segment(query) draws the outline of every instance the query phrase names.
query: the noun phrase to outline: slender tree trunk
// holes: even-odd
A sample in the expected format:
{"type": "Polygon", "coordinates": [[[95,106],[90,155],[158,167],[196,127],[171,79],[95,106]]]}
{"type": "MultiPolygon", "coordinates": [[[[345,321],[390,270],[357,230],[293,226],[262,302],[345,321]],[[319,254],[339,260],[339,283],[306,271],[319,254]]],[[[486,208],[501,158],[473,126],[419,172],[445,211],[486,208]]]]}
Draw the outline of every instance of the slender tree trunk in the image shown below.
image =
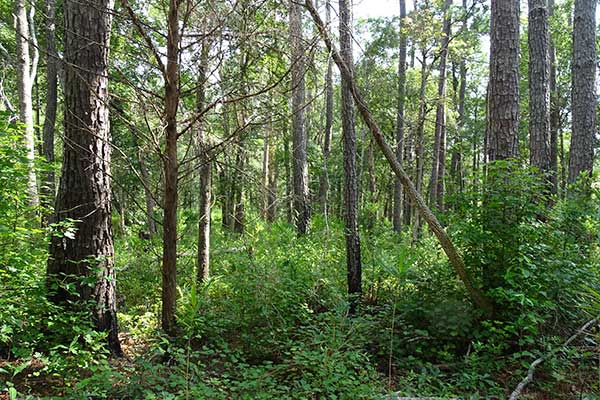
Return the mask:
{"type": "MultiPolygon", "coordinates": [[[[416,160],[415,173],[416,189],[420,195],[423,190],[424,160],[424,126],[426,114],[425,93],[428,75],[427,70],[427,64],[426,60],[427,54],[425,50],[422,51],[421,70],[421,79],[419,93],[419,111],[416,130],[415,156],[416,160]]],[[[413,241],[417,241],[420,235],[421,229],[421,221],[419,211],[415,204],[413,207],[414,214],[413,219],[413,241]]]]}
{"type": "MultiPolygon", "coordinates": [[[[464,190],[463,148],[465,121],[465,103],[466,95],[467,69],[465,59],[461,58],[459,65],[460,82],[458,89],[458,113],[457,130],[451,161],[451,172],[454,182],[456,191],[460,193],[464,190]]],[[[464,36],[468,28],[468,21],[466,15],[462,21],[461,32],[464,36]]],[[[467,4],[466,0],[462,0],[462,6],[463,12],[467,13],[467,4]]]]}
{"type": "MultiPolygon", "coordinates": [[[[322,210],[324,215],[328,216],[328,200],[330,184],[329,179],[329,166],[328,166],[331,148],[333,121],[333,80],[332,76],[333,64],[333,60],[329,54],[327,62],[327,70],[325,80],[326,87],[325,92],[325,129],[323,143],[323,170],[321,176],[319,190],[319,198],[322,210]]],[[[326,0],[326,22],[329,26],[331,23],[331,8],[330,1],[326,0]]]]}
{"type": "MultiPolygon", "coordinates": [[[[197,256],[197,276],[196,280],[199,284],[208,280],[210,273],[210,236],[211,224],[212,174],[212,164],[209,153],[209,140],[204,129],[204,119],[201,117],[197,124],[197,144],[198,160],[200,164],[198,171],[199,177],[199,196],[198,200],[199,210],[198,233],[197,256]]],[[[199,80],[197,89],[196,110],[199,113],[203,111],[205,106],[206,100],[205,88],[208,77],[208,60],[210,48],[209,42],[205,39],[202,45],[198,74],[199,80]]]]}
{"type": "Polygon", "coordinates": [[[155,220],[154,209],[156,205],[153,194],[151,190],[151,183],[150,174],[146,165],[146,163],[143,157],[142,149],[138,145],[138,160],[140,168],[140,173],[144,190],[146,210],[146,221],[148,232],[153,237],[157,232],[156,224],[155,220]]]}
{"type": "MultiPolygon", "coordinates": [[[[399,162],[403,164],[404,156],[404,139],[405,133],[404,110],[406,91],[406,64],[407,42],[406,32],[403,32],[406,15],[406,9],[405,0],[399,0],[400,17],[399,34],[399,44],[398,79],[398,83],[396,127],[396,154],[399,162]]],[[[402,183],[397,178],[394,185],[393,224],[393,228],[395,232],[400,232],[402,227],[403,211],[403,201],[404,197],[402,183]]]]}
{"type": "Polygon", "coordinates": [[[544,174],[549,174],[551,167],[550,139],[550,36],[548,18],[548,0],[528,0],[529,23],[528,32],[529,56],[529,136],[530,164],[536,167],[544,174]]]}
{"type": "Polygon", "coordinates": [[[269,208],[269,178],[271,174],[270,170],[271,166],[271,144],[270,144],[272,132],[272,122],[268,122],[263,138],[263,151],[262,164],[261,187],[261,215],[266,221],[269,208]]]}
{"type": "MultiPolygon", "coordinates": [[[[43,205],[49,207],[54,203],[56,187],[53,165],[55,159],[54,152],[54,146],[55,128],[57,109],[58,87],[58,57],[56,49],[56,40],[55,36],[56,26],[55,16],[56,10],[55,0],[45,0],[45,7],[46,53],[46,77],[47,78],[45,116],[43,130],[43,144],[42,148],[44,157],[51,167],[49,168],[44,177],[44,183],[42,186],[42,195],[43,205]]],[[[53,213],[50,213],[46,219],[46,223],[52,223],[53,213]]]]}
{"type": "Polygon", "coordinates": [[[427,206],[425,201],[412,182],[396,158],[395,152],[386,142],[384,136],[359,92],[353,77],[352,71],[340,54],[335,48],[323,23],[311,0],[305,0],[305,4],[312,16],[315,23],[319,29],[321,36],[332,53],[334,59],[340,70],[341,75],[346,79],[355,103],[365,123],[368,127],[377,143],[394,172],[401,180],[404,186],[430,228],[437,238],[449,259],[451,265],[465,286],[467,292],[474,303],[489,315],[493,312],[493,305],[478,288],[474,287],[460,255],[447,233],[436,217],[427,206]]]}
{"type": "Polygon", "coordinates": [[[113,7],[112,0],[91,1],[87,0],[65,0],[65,24],[65,113],[63,159],[61,181],[56,203],[57,221],[76,220],[75,237],[53,236],[51,240],[48,264],[48,277],[51,287],[60,281],[74,283],[79,296],[74,296],[62,286],[52,297],[54,301],[63,303],[69,300],[91,300],[95,303],[93,316],[96,329],[108,333],[108,349],[116,356],[123,354],[119,343],[116,309],[116,291],[111,206],[110,157],[111,153],[108,100],[108,58],[113,7]],[[96,278],[93,285],[82,284],[82,278],[96,278]]]}
{"type": "Polygon", "coordinates": [[[278,174],[279,174],[277,162],[275,158],[275,150],[277,143],[276,136],[272,130],[269,151],[269,171],[267,187],[267,207],[266,220],[271,223],[275,221],[277,214],[277,194],[278,174]]]}
{"type": "Polygon", "coordinates": [[[165,74],[165,111],[166,133],[166,144],[163,156],[165,184],[164,195],[163,240],[162,273],[162,329],[170,336],[175,335],[176,327],[175,310],[176,306],[177,264],[177,219],[178,197],[178,169],[177,146],[178,131],[177,126],[177,112],[180,98],[179,85],[179,66],[178,62],[180,38],[179,33],[179,12],[180,0],[170,0],[168,15],[167,54],[167,62],[165,74]]]}
{"type": "Polygon", "coordinates": [[[30,9],[31,17],[28,17],[25,0],[16,0],[15,5],[15,9],[17,72],[17,86],[19,102],[19,116],[21,121],[25,127],[25,144],[27,151],[27,157],[29,166],[28,179],[28,193],[30,205],[35,206],[39,205],[39,199],[34,161],[35,157],[35,136],[33,114],[32,91],[37,69],[37,54],[36,45],[32,46],[33,54],[33,59],[31,58],[30,45],[30,41],[34,40],[33,29],[29,22],[33,23],[34,3],[30,3],[30,9]]]}
{"type": "Polygon", "coordinates": [[[430,178],[430,204],[434,207],[443,210],[444,181],[445,169],[446,139],[446,72],[448,52],[448,43],[451,32],[451,23],[448,11],[453,0],[445,0],[443,6],[444,18],[443,22],[442,35],[440,43],[441,47],[440,55],[439,74],[437,96],[434,143],[433,153],[432,170],[430,178]]]}
{"type": "Polygon", "coordinates": [[[292,154],[293,158],[293,182],[294,218],[298,234],[301,235],[306,234],[310,220],[310,211],[308,181],[307,140],[305,129],[305,60],[302,29],[302,7],[294,0],[290,0],[290,40],[292,51],[291,83],[292,87],[292,120],[293,142],[292,154]]]}
{"type": "Polygon", "coordinates": [[[501,160],[518,157],[519,93],[519,0],[492,0],[491,4],[490,55],[490,69],[488,107],[488,149],[489,161],[501,160]]]}
{"type": "MultiPolygon", "coordinates": [[[[358,226],[358,190],[356,156],[356,139],[354,127],[354,115],[351,84],[353,59],[352,50],[352,0],[339,0],[339,7],[340,20],[339,24],[340,42],[340,55],[349,69],[350,76],[342,76],[342,125],[344,168],[344,207],[347,268],[348,292],[350,296],[358,296],[362,291],[362,272],[359,231],[358,226]]],[[[357,298],[351,298],[351,311],[356,307],[357,298]]]]}
{"type": "MultiPolygon", "coordinates": [[[[559,186],[558,185],[558,133],[560,122],[560,114],[559,95],[556,88],[556,60],[555,47],[552,39],[550,35],[549,49],[550,53],[550,139],[550,175],[552,186],[552,193],[557,195],[559,186]]],[[[549,16],[552,17],[554,10],[554,0],[549,0],[548,3],[549,16]]]]}
{"type": "Polygon", "coordinates": [[[575,182],[582,172],[589,186],[594,160],[594,141],[596,129],[596,108],[597,104],[595,88],[596,68],[596,0],[575,0],[574,5],[573,28],[572,92],[572,131],[571,148],[569,154],[569,183],[575,182]]]}

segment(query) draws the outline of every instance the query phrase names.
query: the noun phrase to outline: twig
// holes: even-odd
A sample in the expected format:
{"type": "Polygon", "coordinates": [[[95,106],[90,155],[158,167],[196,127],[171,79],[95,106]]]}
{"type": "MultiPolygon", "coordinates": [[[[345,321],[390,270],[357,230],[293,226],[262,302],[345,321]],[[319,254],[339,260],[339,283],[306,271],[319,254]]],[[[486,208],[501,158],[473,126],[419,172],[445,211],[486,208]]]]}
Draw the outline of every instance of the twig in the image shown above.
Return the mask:
{"type": "Polygon", "coordinates": [[[552,356],[560,350],[566,347],[589,328],[593,325],[598,323],[600,319],[600,316],[599,316],[589,321],[580,328],[559,347],[554,349],[548,353],[532,362],[526,377],[521,381],[510,395],[509,400],[517,400],[521,396],[522,392],[527,385],[533,381],[533,377],[534,373],[536,367],[552,356]]]}

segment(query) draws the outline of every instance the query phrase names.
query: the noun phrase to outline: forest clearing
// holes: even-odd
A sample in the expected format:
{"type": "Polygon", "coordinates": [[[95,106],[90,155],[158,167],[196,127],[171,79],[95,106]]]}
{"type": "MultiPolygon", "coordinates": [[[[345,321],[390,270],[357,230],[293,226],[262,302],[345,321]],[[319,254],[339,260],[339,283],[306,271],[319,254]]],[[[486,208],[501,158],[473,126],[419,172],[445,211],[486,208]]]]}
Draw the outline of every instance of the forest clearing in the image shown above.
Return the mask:
{"type": "Polygon", "coordinates": [[[0,399],[379,399],[383,400],[434,399],[600,399],[600,204],[598,96],[598,13],[595,0],[0,0],[0,399]]]}

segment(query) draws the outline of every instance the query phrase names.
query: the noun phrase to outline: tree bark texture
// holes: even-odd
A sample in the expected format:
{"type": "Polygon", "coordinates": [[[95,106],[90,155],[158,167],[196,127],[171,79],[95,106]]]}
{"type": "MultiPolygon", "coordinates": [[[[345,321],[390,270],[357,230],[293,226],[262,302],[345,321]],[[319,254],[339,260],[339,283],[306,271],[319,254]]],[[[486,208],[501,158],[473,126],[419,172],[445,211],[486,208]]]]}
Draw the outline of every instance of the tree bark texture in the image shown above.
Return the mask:
{"type": "Polygon", "coordinates": [[[488,144],[487,149],[489,161],[502,160],[517,157],[519,153],[518,144],[519,104],[519,0],[491,0],[490,54],[490,68],[488,106],[488,144]]]}
{"type": "Polygon", "coordinates": [[[289,4],[290,10],[290,17],[289,24],[292,55],[291,79],[292,91],[292,130],[293,186],[293,215],[298,234],[302,235],[307,232],[310,219],[310,204],[308,182],[307,137],[305,130],[305,64],[304,46],[302,30],[302,7],[294,0],[290,0],[289,4]]]}
{"type": "Polygon", "coordinates": [[[179,31],[179,12],[180,0],[170,0],[167,21],[167,61],[164,73],[165,87],[165,111],[164,116],[166,127],[166,143],[163,155],[164,185],[163,245],[162,264],[162,304],[161,327],[168,335],[174,335],[176,326],[175,311],[176,306],[177,264],[177,219],[178,197],[178,169],[177,146],[178,133],[177,122],[177,113],[180,99],[179,84],[179,46],[180,42],[179,31]]]}
{"type": "Polygon", "coordinates": [[[529,56],[529,136],[530,164],[536,167],[543,173],[549,173],[551,168],[550,139],[550,37],[548,15],[548,0],[528,0],[528,19],[529,23],[528,32],[529,56]]]}
{"type": "Polygon", "coordinates": [[[81,1],[66,0],[64,8],[65,16],[65,101],[63,162],[60,185],[55,209],[57,221],[75,220],[76,231],[72,239],[69,235],[52,237],[48,265],[48,275],[50,283],[65,279],[75,284],[79,297],[74,296],[62,287],[52,296],[55,301],[62,302],[69,300],[94,300],[94,321],[96,329],[108,333],[108,347],[114,355],[122,354],[119,342],[116,309],[116,289],[113,253],[113,233],[111,215],[111,197],[110,166],[111,154],[108,101],[108,66],[109,44],[113,7],[113,0],[81,1]],[[95,278],[92,287],[81,280],[95,278]]]}
{"type": "MultiPolygon", "coordinates": [[[[197,256],[197,277],[196,279],[198,283],[206,282],[209,278],[210,274],[210,241],[211,219],[212,179],[212,164],[209,152],[209,141],[204,128],[204,119],[201,117],[197,124],[197,146],[198,158],[200,165],[198,170],[199,182],[198,204],[199,208],[197,256]]],[[[208,66],[210,45],[206,38],[202,44],[200,64],[199,62],[196,112],[200,113],[204,110],[206,101],[205,85],[208,79],[208,66]]]]}
{"type": "MultiPolygon", "coordinates": [[[[405,0],[399,0],[400,17],[399,32],[399,48],[398,52],[399,56],[398,67],[398,83],[396,127],[396,155],[399,162],[403,164],[404,154],[404,138],[405,134],[404,111],[406,92],[406,69],[407,41],[406,32],[403,32],[406,15],[406,4],[405,0]]],[[[395,232],[400,232],[402,226],[403,212],[403,199],[404,197],[402,184],[398,178],[394,183],[394,198],[392,223],[395,232]]]]}
{"type": "MultiPolygon", "coordinates": [[[[55,159],[54,150],[55,127],[57,110],[58,90],[58,56],[56,48],[56,22],[55,18],[56,12],[56,5],[55,0],[45,0],[45,26],[46,48],[46,77],[47,78],[45,116],[43,130],[43,154],[47,162],[52,165],[55,159]]],[[[48,206],[54,203],[56,187],[54,168],[49,168],[44,177],[44,182],[41,188],[43,204],[48,206]]],[[[52,213],[47,222],[51,223],[53,218],[52,213]]]]}
{"type": "Polygon", "coordinates": [[[594,158],[594,142],[596,127],[596,97],[595,88],[596,66],[596,25],[595,20],[596,0],[575,0],[574,5],[573,28],[572,90],[572,133],[571,146],[569,154],[569,172],[568,179],[571,184],[583,173],[585,179],[589,180],[592,174],[594,158]]]}
{"type": "MultiPolygon", "coordinates": [[[[358,226],[358,189],[356,156],[357,150],[354,123],[354,113],[351,84],[353,59],[352,48],[352,0],[339,0],[339,14],[340,54],[349,70],[349,75],[342,75],[341,96],[342,106],[342,132],[344,167],[344,206],[347,272],[348,293],[353,296],[362,293],[362,272],[359,231],[358,226]]],[[[351,299],[351,304],[355,304],[355,299],[351,299]]]]}
{"type": "MultiPolygon", "coordinates": [[[[28,18],[25,0],[16,0],[15,5],[16,47],[16,56],[17,87],[19,103],[19,117],[25,128],[25,144],[27,152],[27,158],[29,166],[28,177],[28,195],[30,205],[35,206],[39,205],[39,199],[34,161],[35,157],[35,136],[33,116],[32,90],[35,79],[37,67],[37,51],[35,45],[30,49],[30,41],[34,39],[33,27],[29,22],[33,22],[33,18],[28,18]],[[31,57],[33,52],[33,60],[31,57]]],[[[30,11],[33,15],[34,10],[33,2],[30,6],[30,11]]]]}
{"type": "MultiPolygon", "coordinates": [[[[552,187],[552,193],[554,194],[558,193],[559,186],[558,183],[558,133],[560,126],[560,112],[559,95],[556,86],[556,59],[555,48],[551,35],[549,44],[550,48],[550,96],[551,100],[550,105],[550,168],[552,187]]],[[[554,0],[548,0],[549,16],[550,18],[554,12],[554,0]]]]}

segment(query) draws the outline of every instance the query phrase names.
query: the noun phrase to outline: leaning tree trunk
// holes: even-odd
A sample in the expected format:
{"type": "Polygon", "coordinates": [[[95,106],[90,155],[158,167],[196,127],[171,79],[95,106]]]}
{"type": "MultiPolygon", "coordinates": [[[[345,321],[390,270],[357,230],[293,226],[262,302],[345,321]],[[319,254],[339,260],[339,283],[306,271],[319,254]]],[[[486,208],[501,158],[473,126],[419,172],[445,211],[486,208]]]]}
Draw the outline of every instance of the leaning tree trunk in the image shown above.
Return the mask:
{"type": "Polygon", "coordinates": [[[502,160],[518,157],[519,93],[519,0],[492,0],[491,4],[490,53],[490,70],[488,100],[488,128],[487,132],[489,161],[502,160]]]}
{"type": "Polygon", "coordinates": [[[52,236],[48,266],[48,278],[52,288],[59,282],[67,281],[75,286],[78,295],[74,295],[62,285],[51,297],[55,301],[68,304],[67,301],[81,300],[87,304],[90,299],[95,303],[93,315],[96,329],[108,333],[108,347],[113,355],[123,354],[119,343],[116,309],[116,293],[111,206],[110,158],[111,154],[108,101],[108,64],[109,42],[113,8],[113,1],[67,0],[64,7],[66,24],[65,29],[65,113],[63,159],[61,179],[56,205],[57,221],[76,220],[74,239],[67,235],[52,236]],[[94,284],[90,286],[84,280],[94,278],[94,284]]]}
{"type": "Polygon", "coordinates": [[[595,21],[596,5],[596,0],[575,0],[573,23],[573,48],[572,71],[572,131],[571,148],[569,154],[569,183],[573,182],[583,174],[588,183],[591,177],[594,160],[594,140],[596,128],[596,95],[595,91],[596,61],[596,25],[595,21]]]}
{"type": "Polygon", "coordinates": [[[352,71],[334,46],[325,26],[311,0],[305,0],[305,5],[310,12],[314,21],[317,26],[322,37],[331,53],[342,75],[347,81],[352,95],[363,120],[368,127],[382,152],[396,175],[400,179],[415,205],[437,238],[442,248],[448,257],[451,265],[465,286],[467,292],[474,303],[490,316],[493,312],[493,306],[489,299],[483,294],[481,290],[474,286],[466,269],[462,258],[445,230],[436,217],[427,206],[425,201],[412,182],[396,158],[395,151],[386,143],[385,138],[363,98],[359,92],[353,77],[352,71]]]}
{"type": "Polygon", "coordinates": [[[530,164],[538,168],[541,173],[546,174],[550,172],[551,168],[550,138],[550,36],[548,18],[548,0],[528,0],[529,23],[528,32],[529,56],[529,136],[530,164]]]}
{"type": "Polygon", "coordinates": [[[32,47],[33,55],[33,59],[31,58],[30,49],[30,40],[34,40],[34,30],[30,23],[33,23],[34,2],[30,4],[31,12],[29,19],[27,13],[25,0],[16,0],[15,5],[16,47],[16,56],[17,86],[19,102],[19,116],[21,121],[25,127],[25,145],[27,150],[28,170],[28,195],[30,205],[35,206],[39,205],[39,198],[37,186],[37,180],[34,163],[35,157],[35,137],[33,117],[32,91],[37,69],[37,48],[34,43],[32,47]]]}
{"type": "MultiPolygon", "coordinates": [[[[344,169],[344,206],[347,272],[348,293],[352,296],[358,296],[362,291],[362,272],[359,231],[358,226],[358,190],[356,156],[357,149],[356,144],[356,137],[354,127],[354,114],[351,89],[352,69],[353,62],[351,29],[352,19],[351,0],[339,0],[339,7],[340,20],[339,24],[340,42],[340,53],[345,65],[349,66],[349,76],[342,76],[341,101],[342,99],[342,126],[344,169]]],[[[351,311],[355,307],[357,299],[351,297],[351,311]]]]}
{"type": "MultiPolygon", "coordinates": [[[[406,4],[405,0],[399,0],[400,17],[399,32],[399,44],[398,79],[398,83],[396,127],[396,153],[398,161],[402,163],[404,158],[404,139],[405,133],[404,110],[406,91],[406,69],[407,39],[406,34],[403,30],[406,16],[406,4]]],[[[394,232],[400,232],[402,226],[403,212],[403,197],[404,199],[402,184],[399,179],[396,179],[394,185],[393,217],[392,218],[394,232]]]]}
{"type": "Polygon", "coordinates": [[[307,232],[310,219],[310,211],[308,181],[307,140],[305,129],[305,114],[304,110],[305,104],[305,66],[303,42],[301,6],[294,0],[290,0],[289,6],[290,10],[290,41],[292,52],[291,82],[292,90],[292,126],[293,146],[292,150],[293,166],[293,214],[298,234],[302,235],[307,232]]]}
{"type": "MultiPolygon", "coordinates": [[[[48,206],[54,203],[56,186],[55,183],[55,173],[52,165],[55,159],[54,152],[54,146],[55,128],[57,109],[58,85],[58,56],[56,48],[56,40],[55,36],[56,26],[55,16],[56,10],[56,5],[55,0],[46,0],[45,6],[46,52],[46,80],[47,78],[45,116],[43,130],[43,154],[46,160],[51,166],[46,173],[44,178],[44,182],[41,189],[42,193],[42,200],[43,204],[48,206]]],[[[45,222],[52,223],[53,214],[50,214],[45,222]]]]}

